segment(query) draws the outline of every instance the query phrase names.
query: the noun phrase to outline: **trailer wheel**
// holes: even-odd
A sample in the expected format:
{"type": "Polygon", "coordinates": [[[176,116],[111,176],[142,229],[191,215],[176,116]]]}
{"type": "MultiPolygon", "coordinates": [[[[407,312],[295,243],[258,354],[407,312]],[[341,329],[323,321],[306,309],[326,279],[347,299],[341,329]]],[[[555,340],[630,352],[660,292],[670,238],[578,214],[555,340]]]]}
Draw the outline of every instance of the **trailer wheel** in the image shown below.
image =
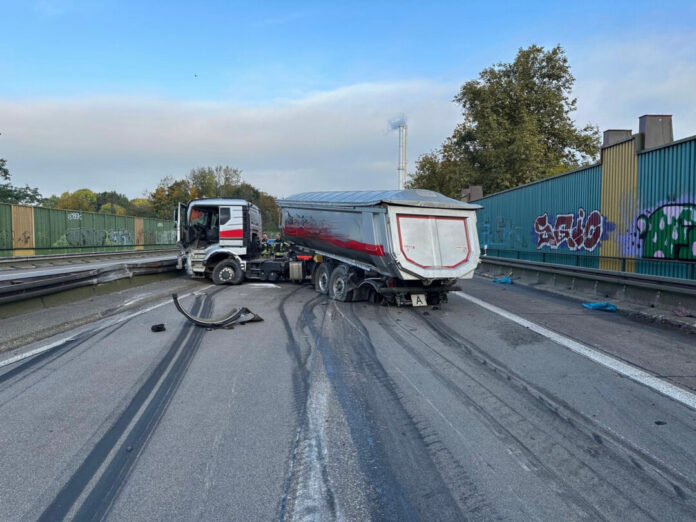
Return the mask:
{"type": "Polygon", "coordinates": [[[334,269],[331,274],[329,288],[329,296],[334,300],[343,302],[350,301],[352,297],[353,291],[349,289],[349,268],[345,265],[340,265],[334,269]]]}
{"type": "Polygon", "coordinates": [[[325,295],[329,293],[329,289],[331,273],[332,272],[331,267],[328,263],[321,263],[316,270],[315,277],[315,290],[320,293],[325,295]]]}
{"type": "Polygon", "coordinates": [[[244,275],[238,262],[234,259],[224,259],[216,265],[212,273],[212,280],[214,284],[218,285],[230,283],[231,284],[236,285],[242,282],[244,275]]]}

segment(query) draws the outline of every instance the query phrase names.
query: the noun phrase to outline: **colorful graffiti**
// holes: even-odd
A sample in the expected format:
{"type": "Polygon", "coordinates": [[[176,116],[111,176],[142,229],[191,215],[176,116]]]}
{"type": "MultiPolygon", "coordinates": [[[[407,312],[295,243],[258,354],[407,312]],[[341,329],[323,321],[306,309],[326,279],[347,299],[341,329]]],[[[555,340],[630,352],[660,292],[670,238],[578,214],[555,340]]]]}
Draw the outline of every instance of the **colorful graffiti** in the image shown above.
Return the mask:
{"type": "Polygon", "coordinates": [[[584,208],[579,208],[577,214],[557,214],[554,222],[550,221],[547,212],[537,217],[534,223],[534,230],[537,235],[537,249],[546,248],[557,249],[565,245],[571,251],[585,250],[590,252],[597,248],[604,232],[605,220],[598,210],[594,210],[586,216],[584,208]]]}
{"type": "Polygon", "coordinates": [[[636,226],[639,239],[642,240],[642,258],[681,259],[692,260],[696,259],[696,203],[671,203],[658,207],[651,212],[646,212],[639,215],[636,220],[636,226]]]}

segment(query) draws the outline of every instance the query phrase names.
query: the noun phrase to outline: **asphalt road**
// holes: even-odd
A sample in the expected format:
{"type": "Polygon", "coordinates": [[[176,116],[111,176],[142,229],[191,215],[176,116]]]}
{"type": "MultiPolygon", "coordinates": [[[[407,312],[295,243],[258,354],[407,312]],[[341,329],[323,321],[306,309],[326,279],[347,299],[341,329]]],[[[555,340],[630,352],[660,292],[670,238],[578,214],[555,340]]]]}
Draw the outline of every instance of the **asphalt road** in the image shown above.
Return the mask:
{"type": "MultiPolygon", "coordinates": [[[[183,305],[201,316],[218,317],[243,304],[266,320],[223,330],[208,330],[190,325],[168,300],[155,301],[0,355],[0,520],[445,520],[696,520],[696,411],[632,378],[580,355],[550,339],[457,295],[439,309],[379,307],[365,303],[333,303],[308,287],[293,284],[214,287],[202,283],[188,290],[183,305]],[[25,353],[37,353],[11,364],[1,362],[25,353]],[[154,323],[165,323],[166,332],[151,332],[154,323]]],[[[499,287],[486,280],[463,281],[464,292],[652,374],[689,395],[696,384],[696,349],[693,337],[634,323],[608,313],[585,311],[576,302],[525,289],[499,287]]],[[[21,327],[23,315],[0,321],[0,329],[21,327]]]]}

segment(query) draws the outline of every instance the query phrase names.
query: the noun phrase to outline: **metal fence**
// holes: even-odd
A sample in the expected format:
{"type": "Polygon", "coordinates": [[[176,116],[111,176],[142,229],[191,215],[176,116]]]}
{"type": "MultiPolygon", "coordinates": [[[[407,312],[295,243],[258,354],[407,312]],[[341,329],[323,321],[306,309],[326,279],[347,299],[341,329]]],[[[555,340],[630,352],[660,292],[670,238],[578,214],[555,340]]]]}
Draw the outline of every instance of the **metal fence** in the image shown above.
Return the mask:
{"type": "Polygon", "coordinates": [[[102,252],[168,248],[176,243],[174,223],[168,220],[55,209],[17,205],[0,204],[0,257],[16,256],[102,252]]]}
{"type": "Polygon", "coordinates": [[[530,260],[668,277],[692,279],[696,260],[696,136],[650,149],[642,149],[642,135],[636,135],[602,149],[602,163],[488,196],[475,202],[483,206],[477,217],[480,244],[492,255],[530,260]]]}

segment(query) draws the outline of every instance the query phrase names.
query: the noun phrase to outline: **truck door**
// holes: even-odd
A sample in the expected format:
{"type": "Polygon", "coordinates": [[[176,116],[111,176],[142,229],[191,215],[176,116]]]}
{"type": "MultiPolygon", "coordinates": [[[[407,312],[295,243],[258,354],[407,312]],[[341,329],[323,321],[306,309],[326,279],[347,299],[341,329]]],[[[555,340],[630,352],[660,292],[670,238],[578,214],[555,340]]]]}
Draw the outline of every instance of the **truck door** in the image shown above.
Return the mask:
{"type": "Polygon", "coordinates": [[[242,247],[243,245],[244,226],[243,219],[243,211],[242,206],[220,206],[219,211],[220,230],[219,234],[221,246],[242,247]]]}
{"type": "Polygon", "coordinates": [[[186,233],[187,225],[187,206],[182,203],[178,203],[175,213],[176,233],[176,238],[177,242],[182,242],[182,237],[187,240],[189,240],[186,233]]]}

